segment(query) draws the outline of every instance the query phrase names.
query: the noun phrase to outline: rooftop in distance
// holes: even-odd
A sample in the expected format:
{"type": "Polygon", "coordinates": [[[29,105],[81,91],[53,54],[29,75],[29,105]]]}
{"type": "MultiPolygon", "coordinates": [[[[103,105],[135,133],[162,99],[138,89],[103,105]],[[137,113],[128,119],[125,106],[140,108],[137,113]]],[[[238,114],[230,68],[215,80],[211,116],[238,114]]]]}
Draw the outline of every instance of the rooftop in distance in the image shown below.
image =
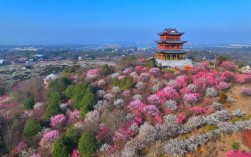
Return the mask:
{"type": "Polygon", "coordinates": [[[183,32],[178,32],[176,29],[172,28],[167,28],[169,29],[164,29],[164,31],[160,33],[157,33],[161,36],[166,34],[169,35],[182,35],[185,33],[183,32]]]}

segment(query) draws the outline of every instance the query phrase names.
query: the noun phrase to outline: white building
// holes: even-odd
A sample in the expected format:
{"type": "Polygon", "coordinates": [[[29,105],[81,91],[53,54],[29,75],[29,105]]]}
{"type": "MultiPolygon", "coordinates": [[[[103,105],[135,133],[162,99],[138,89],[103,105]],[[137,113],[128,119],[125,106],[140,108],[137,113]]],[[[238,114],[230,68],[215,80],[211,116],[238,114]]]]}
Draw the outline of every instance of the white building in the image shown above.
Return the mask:
{"type": "Polygon", "coordinates": [[[50,81],[51,83],[51,81],[56,79],[60,77],[59,76],[58,74],[53,74],[53,73],[49,75],[47,75],[44,79],[44,83],[47,87],[49,83],[50,81]]]}

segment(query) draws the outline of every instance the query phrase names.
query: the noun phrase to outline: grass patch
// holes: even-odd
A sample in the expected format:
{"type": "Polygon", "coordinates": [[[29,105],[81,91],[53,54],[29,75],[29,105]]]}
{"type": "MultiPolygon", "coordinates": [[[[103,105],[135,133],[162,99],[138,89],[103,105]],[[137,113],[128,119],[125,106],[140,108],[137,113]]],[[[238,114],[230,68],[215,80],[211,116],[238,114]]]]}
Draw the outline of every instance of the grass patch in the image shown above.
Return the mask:
{"type": "Polygon", "coordinates": [[[235,117],[232,119],[231,120],[232,123],[239,122],[239,121],[243,121],[251,119],[251,115],[246,115],[242,117],[235,117]]]}
{"type": "Polygon", "coordinates": [[[215,125],[208,125],[207,127],[206,125],[206,130],[209,131],[213,131],[219,129],[219,127],[215,125]]]}
{"type": "Polygon", "coordinates": [[[171,73],[171,74],[175,73],[175,69],[167,68],[165,68],[161,70],[163,73],[171,73]]]}

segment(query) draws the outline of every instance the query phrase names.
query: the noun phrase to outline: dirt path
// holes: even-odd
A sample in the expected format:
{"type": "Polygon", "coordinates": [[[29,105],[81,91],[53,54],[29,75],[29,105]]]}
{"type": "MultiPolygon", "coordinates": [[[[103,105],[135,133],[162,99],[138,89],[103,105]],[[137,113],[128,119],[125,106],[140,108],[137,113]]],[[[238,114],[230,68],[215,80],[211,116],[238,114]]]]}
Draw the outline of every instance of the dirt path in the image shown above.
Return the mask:
{"type": "Polygon", "coordinates": [[[206,145],[201,147],[197,152],[193,154],[194,156],[195,157],[224,157],[226,153],[230,150],[232,150],[232,146],[233,142],[238,142],[240,145],[240,150],[244,150],[248,152],[250,152],[250,149],[244,144],[243,139],[242,133],[239,132],[231,135],[225,135],[220,138],[219,139],[215,141],[211,141],[207,144],[206,145]]]}
{"type": "Polygon", "coordinates": [[[251,84],[247,84],[249,85],[238,85],[231,88],[226,94],[229,96],[233,97],[235,100],[236,101],[232,104],[231,104],[229,108],[226,108],[227,111],[231,111],[238,110],[238,109],[245,112],[247,115],[251,115],[251,97],[245,97],[240,95],[240,91],[241,87],[245,87],[244,86],[251,88],[251,84]]]}
{"type": "MultiPolygon", "coordinates": [[[[240,145],[240,150],[244,150],[250,153],[251,149],[248,144],[250,144],[251,142],[251,137],[247,139],[247,135],[251,135],[251,134],[250,130],[246,132],[241,132],[235,133],[231,135],[224,135],[220,138],[215,141],[210,141],[207,145],[203,146],[197,151],[191,154],[195,157],[224,157],[226,153],[230,150],[232,150],[232,146],[233,142],[238,142],[240,145]]],[[[240,89],[245,86],[251,88],[251,84],[247,84],[243,85],[237,85],[233,87],[228,91],[225,93],[229,96],[233,97],[235,101],[234,103],[225,108],[225,110],[230,111],[240,110],[245,112],[247,116],[248,115],[251,115],[251,97],[245,97],[240,94],[240,89]]]]}

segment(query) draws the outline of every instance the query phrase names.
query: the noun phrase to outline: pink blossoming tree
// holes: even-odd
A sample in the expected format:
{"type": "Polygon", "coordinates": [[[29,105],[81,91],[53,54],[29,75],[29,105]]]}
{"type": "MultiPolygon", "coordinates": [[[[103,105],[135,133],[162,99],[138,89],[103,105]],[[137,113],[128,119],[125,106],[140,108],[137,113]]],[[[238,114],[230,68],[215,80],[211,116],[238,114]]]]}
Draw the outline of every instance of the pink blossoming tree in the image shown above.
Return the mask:
{"type": "Polygon", "coordinates": [[[40,141],[40,145],[46,147],[50,147],[52,143],[56,141],[60,136],[59,131],[57,130],[51,130],[49,131],[44,133],[44,134],[40,141]]]}
{"type": "Polygon", "coordinates": [[[185,94],[183,98],[183,99],[186,105],[187,104],[191,104],[189,105],[194,104],[198,101],[198,95],[200,94],[196,93],[188,93],[190,94],[185,94]]]}
{"type": "Polygon", "coordinates": [[[216,87],[217,89],[224,90],[229,88],[228,83],[224,82],[219,82],[219,83],[216,87]]]}
{"type": "Polygon", "coordinates": [[[66,116],[63,114],[57,114],[59,115],[54,115],[56,116],[51,117],[50,122],[51,127],[55,128],[56,127],[60,127],[66,120],[66,116]]]}
{"type": "Polygon", "coordinates": [[[71,157],[81,157],[81,156],[77,148],[75,148],[72,152],[71,157]]]}
{"type": "Polygon", "coordinates": [[[121,72],[124,74],[128,74],[132,72],[132,69],[131,68],[127,68],[121,72]]]}
{"type": "Polygon", "coordinates": [[[154,105],[148,105],[143,108],[145,109],[143,109],[146,114],[154,116],[158,115],[160,113],[158,108],[154,105]]]}
{"type": "Polygon", "coordinates": [[[92,69],[88,71],[87,71],[86,75],[86,79],[91,80],[96,78],[99,74],[99,70],[97,69],[92,69]]]}
{"type": "Polygon", "coordinates": [[[128,96],[132,93],[131,92],[130,90],[126,90],[122,92],[122,95],[127,97],[128,96]]]}
{"type": "Polygon", "coordinates": [[[99,141],[101,141],[106,137],[107,137],[110,130],[108,126],[104,124],[102,125],[101,125],[97,134],[96,137],[99,141]]]}
{"type": "Polygon", "coordinates": [[[145,72],[145,73],[140,74],[139,79],[142,81],[146,81],[150,79],[150,74],[145,72]]]}
{"type": "Polygon", "coordinates": [[[34,154],[29,157],[41,157],[41,155],[39,154],[34,154]]]}
{"type": "Polygon", "coordinates": [[[152,68],[148,71],[152,74],[155,75],[159,74],[160,70],[159,68],[152,68]]]}
{"type": "Polygon", "coordinates": [[[249,154],[245,152],[240,150],[235,150],[237,151],[233,150],[231,150],[224,156],[227,157],[251,157],[251,154],[249,154]]]}
{"type": "Polygon", "coordinates": [[[168,86],[166,87],[161,90],[157,92],[157,94],[160,98],[160,102],[163,103],[167,102],[166,101],[166,100],[173,99],[177,99],[179,96],[178,92],[172,87],[168,86]]]}
{"type": "Polygon", "coordinates": [[[76,111],[70,112],[69,117],[69,121],[72,121],[70,122],[78,120],[80,117],[80,111],[78,110],[74,110],[76,111]]]}
{"type": "Polygon", "coordinates": [[[177,116],[177,121],[180,125],[181,124],[187,119],[187,116],[181,113],[180,112],[177,116]]]}
{"type": "Polygon", "coordinates": [[[233,63],[229,61],[223,61],[221,65],[222,67],[228,70],[233,71],[231,70],[236,70],[238,67],[233,63]]]}
{"type": "Polygon", "coordinates": [[[15,150],[16,148],[17,152],[20,152],[26,149],[27,149],[27,145],[24,141],[20,141],[16,147],[15,150]]]}
{"type": "Polygon", "coordinates": [[[160,97],[156,94],[152,94],[154,95],[150,95],[147,99],[148,103],[153,104],[159,104],[160,102],[160,97]]]}
{"type": "Polygon", "coordinates": [[[145,105],[141,100],[135,100],[131,101],[128,105],[128,109],[131,111],[136,110],[143,111],[143,109],[145,105]]]}
{"type": "Polygon", "coordinates": [[[207,109],[203,107],[193,107],[190,109],[194,115],[197,115],[206,113],[207,109]]]}

